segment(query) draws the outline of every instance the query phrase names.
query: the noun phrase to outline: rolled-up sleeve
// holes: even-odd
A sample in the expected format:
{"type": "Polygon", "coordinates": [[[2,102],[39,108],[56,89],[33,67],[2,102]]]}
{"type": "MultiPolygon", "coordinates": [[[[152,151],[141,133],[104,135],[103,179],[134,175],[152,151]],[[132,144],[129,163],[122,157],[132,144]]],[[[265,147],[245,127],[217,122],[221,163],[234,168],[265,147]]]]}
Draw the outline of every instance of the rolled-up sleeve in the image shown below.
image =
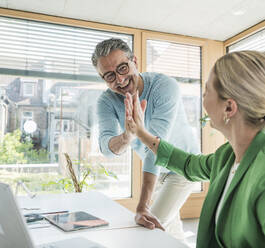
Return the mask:
{"type": "Polygon", "coordinates": [[[97,114],[99,130],[99,137],[98,139],[100,150],[106,157],[111,157],[116,156],[109,148],[109,142],[112,137],[117,136],[119,131],[118,128],[119,124],[113,106],[109,104],[105,97],[103,92],[103,94],[99,97],[97,104],[97,114]]]}

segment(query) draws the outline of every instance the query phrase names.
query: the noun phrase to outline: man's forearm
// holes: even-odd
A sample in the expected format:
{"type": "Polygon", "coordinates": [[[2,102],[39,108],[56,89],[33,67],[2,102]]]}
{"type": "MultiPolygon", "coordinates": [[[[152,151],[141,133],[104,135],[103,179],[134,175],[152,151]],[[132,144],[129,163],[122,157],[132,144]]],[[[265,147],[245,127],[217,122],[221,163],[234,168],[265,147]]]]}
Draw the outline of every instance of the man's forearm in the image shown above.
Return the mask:
{"type": "Polygon", "coordinates": [[[157,176],[151,173],[147,172],[143,172],[143,181],[142,186],[140,199],[136,210],[138,212],[143,211],[149,208],[151,201],[154,189],[156,184],[157,176]]]}
{"type": "Polygon", "coordinates": [[[110,139],[109,144],[109,149],[115,154],[119,155],[123,153],[128,147],[129,146],[131,141],[132,141],[132,136],[127,134],[125,132],[120,135],[114,137],[110,139]]]}

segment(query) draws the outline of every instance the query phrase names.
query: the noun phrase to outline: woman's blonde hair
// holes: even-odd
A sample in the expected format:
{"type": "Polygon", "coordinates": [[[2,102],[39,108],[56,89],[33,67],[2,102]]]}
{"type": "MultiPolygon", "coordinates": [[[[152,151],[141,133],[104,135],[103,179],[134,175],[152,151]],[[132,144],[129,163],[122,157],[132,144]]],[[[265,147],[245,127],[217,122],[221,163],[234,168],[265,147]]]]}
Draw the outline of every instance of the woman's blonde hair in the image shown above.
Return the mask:
{"type": "Polygon", "coordinates": [[[264,126],[265,122],[265,53],[254,51],[242,51],[236,52],[229,53],[217,60],[213,69],[217,79],[214,83],[214,86],[217,91],[220,98],[222,99],[226,99],[230,98],[236,101],[239,110],[244,116],[246,122],[258,126],[264,126]]]}

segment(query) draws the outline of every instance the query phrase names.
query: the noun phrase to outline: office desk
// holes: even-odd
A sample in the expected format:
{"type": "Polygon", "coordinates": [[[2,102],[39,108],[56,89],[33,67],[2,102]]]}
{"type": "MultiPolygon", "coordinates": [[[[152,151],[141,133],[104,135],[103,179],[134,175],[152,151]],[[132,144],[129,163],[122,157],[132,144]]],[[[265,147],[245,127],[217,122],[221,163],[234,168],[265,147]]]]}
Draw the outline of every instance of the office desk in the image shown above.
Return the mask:
{"type": "Polygon", "coordinates": [[[104,229],[108,229],[130,227],[135,227],[137,226],[134,221],[134,213],[125,208],[108,197],[101,193],[96,191],[90,191],[82,193],[56,194],[42,195],[37,195],[35,198],[31,199],[28,197],[18,197],[18,202],[21,208],[40,208],[40,210],[33,211],[31,210],[23,213],[32,212],[51,212],[56,211],[67,210],[72,212],[77,211],[84,211],[101,218],[109,222],[109,227],[101,227],[104,229]]]}
{"type": "Polygon", "coordinates": [[[189,247],[180,241],[175,239],[159,229],[149,230],[135,224],[134,219],[134,213],[133,213],[99,192],[89,191],[90,192],[71,194],[47,195],[39,195],[32,199],[25,197],[18,197],[18,201],[21,208],[41,208],[38,210],[30,210],[27,212],[49,212],[65,210],[74,211],[85,211],[96,216],[104,219],[109,222],[109,226],[92,229],[87,229],[66,233],[54,226],[43,228],[30,229],[31,235],[35,244],[40,244],[51,241],[81,236],[99,243],[109,248],[159,248],[164,247],[168,248],[189,247]]]}

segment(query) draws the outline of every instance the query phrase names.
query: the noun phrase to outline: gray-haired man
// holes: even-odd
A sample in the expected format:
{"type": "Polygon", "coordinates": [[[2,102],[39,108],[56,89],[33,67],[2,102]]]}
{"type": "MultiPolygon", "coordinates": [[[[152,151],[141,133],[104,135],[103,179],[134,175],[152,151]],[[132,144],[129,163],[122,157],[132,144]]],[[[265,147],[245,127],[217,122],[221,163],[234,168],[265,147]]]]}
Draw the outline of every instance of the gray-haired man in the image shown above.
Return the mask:
{"type": "Polygon", "coordinates": [[[92,62],[99,74],[106,82],[109,89],[104,92],[100,97],[98,101],[98,108],[97,112],[99,121],[99,142],[102,153],[107,156],[118,155],[122,153],[130,146],[137,152],[144,162],[143,171],[143,180],[140,200],[137,207],[135,221],[140,224],[151,229],[157,227],[163,229],[169,229],[174,226],[173,231],[175,237],[182,238],[182,224],[179,217],[179,210],[191,192],[193,184],[181,176],[167,171],[160,172],[158,167],[154,165],[155,159],[154,154],[137,139],[133,135],[127,127],[125,120],[125,108],[124,104],[125,94],[128,92],[133,95],[138,91],[140,100],[147,99],[147,105],[145,113],[145,125],[149,132],[170,142],[188,152],[198,153],[199,149],[186,117],[181,99],[179,87],[174,79],[162,74],[156,73],[139,73],[138,68],[137,59],[125,42],[119,39],[110,39],[101,42],[96,47],[92,57],[92,62]],[[158,175],[162,184],[150,209],[150,204],[158,175]],[[122,130],[121,134],[118,130],[122,130]]]}

